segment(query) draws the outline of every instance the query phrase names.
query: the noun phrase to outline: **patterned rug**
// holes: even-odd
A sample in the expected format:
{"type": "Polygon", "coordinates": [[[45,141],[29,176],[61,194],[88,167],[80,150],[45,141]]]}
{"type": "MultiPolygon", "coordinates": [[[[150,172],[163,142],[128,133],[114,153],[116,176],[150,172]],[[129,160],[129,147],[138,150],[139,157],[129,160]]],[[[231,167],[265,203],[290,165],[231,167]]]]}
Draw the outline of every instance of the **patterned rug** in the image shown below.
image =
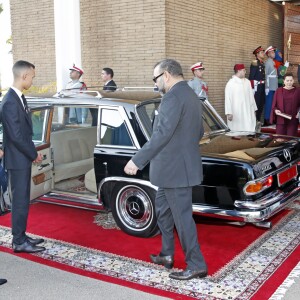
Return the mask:
{"type": "MultiPolygon", "coordinates": [[[[194,279],[186,282],[169,279],[168,272],[163,268],[147,262],[81,246],[53,239],[47,238],[45,243],[46,251],[33,256],[51,262],[56,262],[79,270],[110,277],[127,282],[128,287],[132,284],[150,288],[149,292],[154,289],[158,292],[169,292],[172,299],[203,299],[207,300],[228,299],[253,299],[260,288],[275,272],[280,272],[280,268],[289,257],[299,251],[300,237],[300,201],[293,203],[292,209],[270,230],[263,234],[242,252],[217,272],[204,279],[194,279]]],[[[0,247],[10,249],[12,236],[8,227],[0,226],[0,247]]],[[[101,222],[96,216],[96,222],[101,222]]]]}

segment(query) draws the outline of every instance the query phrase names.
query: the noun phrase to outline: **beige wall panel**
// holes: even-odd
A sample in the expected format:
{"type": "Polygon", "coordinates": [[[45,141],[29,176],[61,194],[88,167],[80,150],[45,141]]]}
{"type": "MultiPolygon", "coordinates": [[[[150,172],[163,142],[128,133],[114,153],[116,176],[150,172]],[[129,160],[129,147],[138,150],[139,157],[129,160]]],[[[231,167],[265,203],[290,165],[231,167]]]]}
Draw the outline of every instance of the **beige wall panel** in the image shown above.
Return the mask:
{"type": "Polygon", "coordinates": [[[56,80],[55,51],[54,20],[54,5],[52,0],[38,0],[40,1],[32,0],[23,1],[17,0],[10,0],[13,48],[13,56],[14,62],[18,60],[27,60],[36,65],[36,77],[34,81],[34,86],[47,86],[53,84],[56,80]]]}

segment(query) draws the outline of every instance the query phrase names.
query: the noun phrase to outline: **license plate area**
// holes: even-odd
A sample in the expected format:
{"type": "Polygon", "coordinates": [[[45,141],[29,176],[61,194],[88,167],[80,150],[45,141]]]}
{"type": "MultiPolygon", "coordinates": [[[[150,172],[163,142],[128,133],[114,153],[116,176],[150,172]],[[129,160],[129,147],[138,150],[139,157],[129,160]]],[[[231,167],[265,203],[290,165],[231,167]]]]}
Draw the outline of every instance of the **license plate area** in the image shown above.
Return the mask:
{"type": "Polygon", "coordinates": [[[283,185],[293,179],[296,178],[298,174],[297,170],[297,166],[295,165],[294,165],[288,169],[283,171],[278,174],[277,175],[278,185],[279,187],[283,185]]]}

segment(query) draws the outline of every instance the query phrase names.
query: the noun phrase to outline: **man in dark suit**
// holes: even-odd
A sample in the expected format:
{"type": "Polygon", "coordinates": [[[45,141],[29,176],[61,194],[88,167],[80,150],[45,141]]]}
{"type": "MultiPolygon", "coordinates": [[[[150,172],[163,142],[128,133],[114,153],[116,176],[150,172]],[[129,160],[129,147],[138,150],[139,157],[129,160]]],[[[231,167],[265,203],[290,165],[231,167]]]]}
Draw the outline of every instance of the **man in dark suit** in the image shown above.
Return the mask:
{"type": "Polygon", "coordinates": [[[150,182],[159,187],[155,201],[155,207],[159,227],[162,234],[162,248],[159,254],[150,256],[152,262],[163,265],[167,268],[172,268],[174,261],[174,224],[175,224],[185,256],[187,267],[184,271],[170,273],[169,278],[181,280],[187,280],[198,277],[205,277],[207,273],[207,267],[200,250],[195,223],[192,216],[192,187],[201,183],[202,179],[202,163],[199,148],[199,141],[203,135],[202,108],[197,96],[184,80],[180,64],[173,59],[165,59],[157,64],[154,69],[154,76],[153,80],[158,88],[164,95],[154,121],[153,132],[150,139],[127,164],[124,170],[127,174],[135,175],[138,169],[142,169],[150,162],[150,182]]]}
{"type": "Polygon", "coordinates": [[[103,90],[110,91],[116,91],[117,87],[117,86],[113,79],[114,75],[114,73],[112,69],[110,68],[103,68],[102,73],[101,71],[101,76],[104,83],[103,90]]]}
{"type": "Polygon", "coordinates": [[[35,239],[26,235],[27,222],[30,200],[31,170],[32,162],[37,163],[42,162],[42,155],[36,151],[35,145],[32,141],[33,130],[32,129],[31,115],[28,109],[26,98],[21,92],[30,88],[35,74],[35,66],[29,62],[23,61],[17,61],[12,68],[14,79],[13,85],[4,97],[0,107],[0,119],[3,125],[3,137],[4,165],[7,170],[12,202],[12,234],[13,236],[12,245],[14,252],[23,252],[30,253],[44,251],[44,247],[36,246],[45,241],[42,239],[35,239]]]}

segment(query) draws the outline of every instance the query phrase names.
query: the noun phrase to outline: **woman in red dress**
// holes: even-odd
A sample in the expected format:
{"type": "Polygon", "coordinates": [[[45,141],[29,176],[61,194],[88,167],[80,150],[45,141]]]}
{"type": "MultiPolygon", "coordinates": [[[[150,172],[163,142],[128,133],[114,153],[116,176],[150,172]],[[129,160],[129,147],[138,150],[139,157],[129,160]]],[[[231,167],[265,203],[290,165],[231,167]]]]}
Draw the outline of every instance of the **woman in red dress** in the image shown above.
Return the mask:
{"type": "Polygon", "coordinates": [[[276,123],[276,133],[279,134],[293,136],[297,136],[298,124],[299,123],[298,119],[300,104],[300,89],[293,86],[294,82],[293,73],[286,73],[284,76],[284,86],[277,89],[274,95],[272,105],[272,109],[270,119],[270,123],[276,123]],[[285,118],[282,114],[286,115],[285,118]]]}

